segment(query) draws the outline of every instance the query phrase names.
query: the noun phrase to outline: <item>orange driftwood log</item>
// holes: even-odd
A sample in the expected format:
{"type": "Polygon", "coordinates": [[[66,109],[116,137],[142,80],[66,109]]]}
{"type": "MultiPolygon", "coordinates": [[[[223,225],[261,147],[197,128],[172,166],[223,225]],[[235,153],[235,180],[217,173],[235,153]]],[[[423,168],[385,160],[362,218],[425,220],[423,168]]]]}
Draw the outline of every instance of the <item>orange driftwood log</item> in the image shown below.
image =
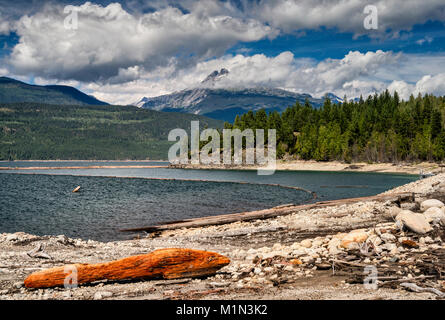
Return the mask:
{"type": "Polygon", "coordinates": [[[77,277],[77,284],[89,283],[102,280],[157,279],[155,278],[173,279],[204,276],[211,275],[224,266],[230,263],[229,258],[213,252],[188,249],[176,249],[160,249],[147,254],[134,256],[110,262],[97,264],[76,264],[53,268],[33,273],[25,279],[24,283],[27,288],[43,288],[63,286],[68,276],[72,279],[77,277]]]}

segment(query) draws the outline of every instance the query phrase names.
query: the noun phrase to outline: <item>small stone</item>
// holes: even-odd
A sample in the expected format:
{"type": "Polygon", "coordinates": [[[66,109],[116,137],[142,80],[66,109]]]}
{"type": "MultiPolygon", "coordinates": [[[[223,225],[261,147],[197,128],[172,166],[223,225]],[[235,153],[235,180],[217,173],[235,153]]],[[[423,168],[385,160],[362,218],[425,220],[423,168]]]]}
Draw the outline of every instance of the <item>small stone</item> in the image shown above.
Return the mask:
{"type": "Polygon", "coordinates": [[[434,240],[430,237],[428,236],[424,238],[424,242],[427,244],[435,243],[434,242],[434,240]]]}
{"type": "Polygon", "coordinates": [[[294,271],[294,270],[292,266],[286,266],[284,269],[284,271],[286,271],[290,272],[294,271]]]}
{"type": "Polygon", "coordinates": [[[381,246],[381,247],[391,252],[392,251],[395,249],[397,249],[397,246],[395,244],[391,243],[386,243],[381,246]]]}
{"type": "Polygon", "coordinates": [[[291,259],[289,262],[294,265],[301,265],[303,262],[301,260],[297,259],[291,259]]]}
{"type": "Polygon", "coordinates": [[[340,247],[341,241],[339,238],[335,238],[335,237],[331,239],[328,243],[328,247],[336,247],[336,249],[339,245],[340,247]]]}
{"type": "Polygon", "coordinates": [[[104,298],[108,298],[113,296],[113,293],[105,291],[99,291],[94,294],[94,300],[100,300],[104,298]]]}
{"type": "Polygon", "coordinates": [[[382,240],[379,236],[375,235],[371,235],[367,240],[367,242],[371,242],[375,247],[379,246],[382,242],[382,240]]]}
{"type": "Polygon", "coordinates": [[[341,249],[340,251],[337,247],[331,246],[333,247],[329,247],[329,254],[332,255],[336,255],[340,253],[341,253],[341,249]]]}
{"type": "Polygon", "coordinates": [[[301,246],[306,248],[310,248],[312,245],[312,241],[309,239],[305,239],[304,241],[303,239],[300,243],[301,246]]]}
{"type": "Polygon", "coordinates": [[[320,247],[323,243],[323,241],[319,240],[314,240],[312,243],[312,248],[316,248],[320,247]]]}
{"type": "Polygon", "coordinates": [[[278,275],[276,274],[272,274],[274,275],[270,276],[270,280],[273,280],[278,278],[278,275]]]}
{"type": "Polygon", "coordinates": [[[380,238],[385,242],[387,243],[388,242],[394,242],[396,241],[396,237],[393,235],[389,233],[383,233],[380,238]]]}
{"type": "Polygon", "coordinates": [[[308,256],[305,256],[301,258],[301,260],[304,264],[305,263],[309,264],[314,262],[316,260],[312,257],[308,256]]]}

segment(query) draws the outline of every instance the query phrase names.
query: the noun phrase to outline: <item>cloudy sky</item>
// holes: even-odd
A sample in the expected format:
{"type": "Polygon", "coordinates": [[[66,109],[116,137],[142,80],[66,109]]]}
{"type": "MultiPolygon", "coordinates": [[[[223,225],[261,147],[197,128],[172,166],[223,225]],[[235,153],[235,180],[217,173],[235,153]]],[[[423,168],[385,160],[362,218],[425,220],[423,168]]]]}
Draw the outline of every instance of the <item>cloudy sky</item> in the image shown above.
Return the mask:
{"type": "Polygon", "coordinates": [[[396,90],[406,99],[410,94],[427,93],[445,96],[445,0],[439,0],[267,0],[189,0],[82,1],[0,0],[0,76],[7,76],[37,84],[65,84],[72,85],[107,102],[119,104],[137,103],[142,97],[155,96],[198,86],[203,79],[214,70],[225,68],[230,71],[229,75],[217,84],[222,87],[277,87],[320,97],[330,91],[339,96],[356,97],[387,89],[396,90]],[[369,18],[372,11],[364,10],[370,4],[377,9],[377,20],[369,18]],[[377,29],[369,29],[364,26],[377,22],[377,29]]]}

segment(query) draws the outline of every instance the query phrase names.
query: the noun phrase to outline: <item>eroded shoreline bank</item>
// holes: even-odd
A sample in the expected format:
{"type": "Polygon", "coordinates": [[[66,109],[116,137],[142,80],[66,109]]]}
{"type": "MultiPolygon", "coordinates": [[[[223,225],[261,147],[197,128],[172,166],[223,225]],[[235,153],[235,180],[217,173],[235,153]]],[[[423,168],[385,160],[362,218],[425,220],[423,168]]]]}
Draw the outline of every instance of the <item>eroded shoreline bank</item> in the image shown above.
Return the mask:
{"type": "Polygon", "coordinates": [[[412,292],[416,287],[408,288],[400,285],[406,283],[443,292],[443,279],[432,266],[445,266],[444,226],[442,218],[445,213],[443,208],[438,208],[430,217],[427,213],[418,213],[432,219],[428,224],[432,229],[423,234],[415,232],[395,222],[395,217],[403,210],[421,212],[420,204],[427,199],[445,200],[445,173],[421,180],[396,188],[385,193],[413,192],[414,200],[399,203],[375,201],[363,201],[324,208],[314,208],[268,219],[196,228],[186,228],[151,234],[144,238],[106,243],[68,238],[64,236],[37,236],[21,233],[0,235],[0,299],[343,299],[437,299],[441,296],[432,290],[421,292],[412,292]],[[217,252],[231,258],[231,263],[212,276],[204,279],[194,279],[143,281],[120,283],[105,281],[68,290],[61,288],[31,290],[23,287],[23,279],[32,272],[55,266],[73,263],[97,263],[149,252],[156,249],[170,247],[201,249],[217,252]],[[363,286],[363,268],[367,265],[376,266],[380,279],[376,291],[363,286]],[[50,259],[31,257],[27,253],[40,246],[50,259]]]}

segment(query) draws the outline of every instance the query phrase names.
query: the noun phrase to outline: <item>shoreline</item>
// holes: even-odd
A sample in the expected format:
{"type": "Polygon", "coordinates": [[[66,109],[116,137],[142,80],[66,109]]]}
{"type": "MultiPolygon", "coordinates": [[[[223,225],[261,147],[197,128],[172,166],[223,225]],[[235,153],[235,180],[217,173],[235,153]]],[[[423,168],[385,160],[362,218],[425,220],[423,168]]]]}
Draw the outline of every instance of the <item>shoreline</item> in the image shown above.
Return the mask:
{"type": "Polygon", "coordinates": [[[91,240],[71,239],[65,236],[36,236],[20,232],[12,234],[0,234],[0,300],[22,299],[29,300],[41,300],[166,299],[352,299],[440,299],[440,292],[445,292],[440,276],[434,273],[432,266],[445,267],[445,209],[441,208],[442,222],[430,222],[432,229],[425,234],[400,229],[393,218],[403,210],[420,211],[419,206],[424,200],[434,198],[445,201],[445,173],[410,183],[382,193],[392,195],[403,192],[413,193],[414,199],[387,201],[365,200],[325,207],[300,209],[287,215],[258,220],[233,222],[228,224],[167,230],[136,237],[132,240],[117,241],[104,243],[91,240]],[[191,248],[217,252],[230,258],[231,263],[212,276],[201,279],[131,281],[125,283],[105,281],[72,289],[56,288],[34,290],[23,287],[23,280],[32,272],[73,263],[100,263],[152,251],[161,248],[191,248]],[[375,265],[379,271],[378,290],[372,290],[363,285],[363,267],[367,265],[375,265]],[[435,292],[415,292],[400,285],[406,282],[423,287],[435,288],[435,292]],[[35,251],[39,246],[49,258],[33,257],[26,253],[35,251]],[[373,249],[362,255],[361,242],[369,243],[373,249]]]}
{"type": "MultiPolygon", "coordinates": [[[[382,163],[372,164],[361,162],[348,164],[336,161],[325,162],[321,162],[310,160],[278,160],[276,167],[276,171],[309,171],[332,172],[362,172],[383,173],[402,174],[419,175],[421,170],[424,172],[438,173],[445,172],[445,164],[433,163],[428,162],[416,163],[395,164],[391,163],[382,163]]],[[[190,164],[186,165],[170,165],[171,168],[207,170],[258,170],[262,166],[252,165],[195,165],[190,164]]]]}
{"type": "MultiPolygon", "coordinates": [[[[310,160],[278,160],[276,166],[276,171],[306,171],[329,172],[360,172],[419,175],[421,172],[426,173],[433,173],[435,174],[445,172],[445,164],[429,162],[396,164],[392,163],[379,163],[371,164],[362,162],[349,164],[337,161],[321,162],[310,160]]],[[[74,166],[59,166],[37,167],[33,166],[27,167],[13,167],[14,161],[10,162],[11,166],[5,167],[0,167],[0,170],[47,170],[70,169],[121,169],[168,168],[175,169],[208,170],[258,170],[262,166],[252,165],[205,165],[199,164],[195,165],[191,164],[181,165],[168,164],[168,162],[163,160],[14,160],[22,162],[57,162],[61,163],[66,162],[126,162],[131,164],[133,162],[160,162],[158,163],[167,162],[165,165],[130,165],[116,166],[112,165],[74,166]]],[[[9,162],[2,160],[0,162],[5,163],[9,162]]]]}

